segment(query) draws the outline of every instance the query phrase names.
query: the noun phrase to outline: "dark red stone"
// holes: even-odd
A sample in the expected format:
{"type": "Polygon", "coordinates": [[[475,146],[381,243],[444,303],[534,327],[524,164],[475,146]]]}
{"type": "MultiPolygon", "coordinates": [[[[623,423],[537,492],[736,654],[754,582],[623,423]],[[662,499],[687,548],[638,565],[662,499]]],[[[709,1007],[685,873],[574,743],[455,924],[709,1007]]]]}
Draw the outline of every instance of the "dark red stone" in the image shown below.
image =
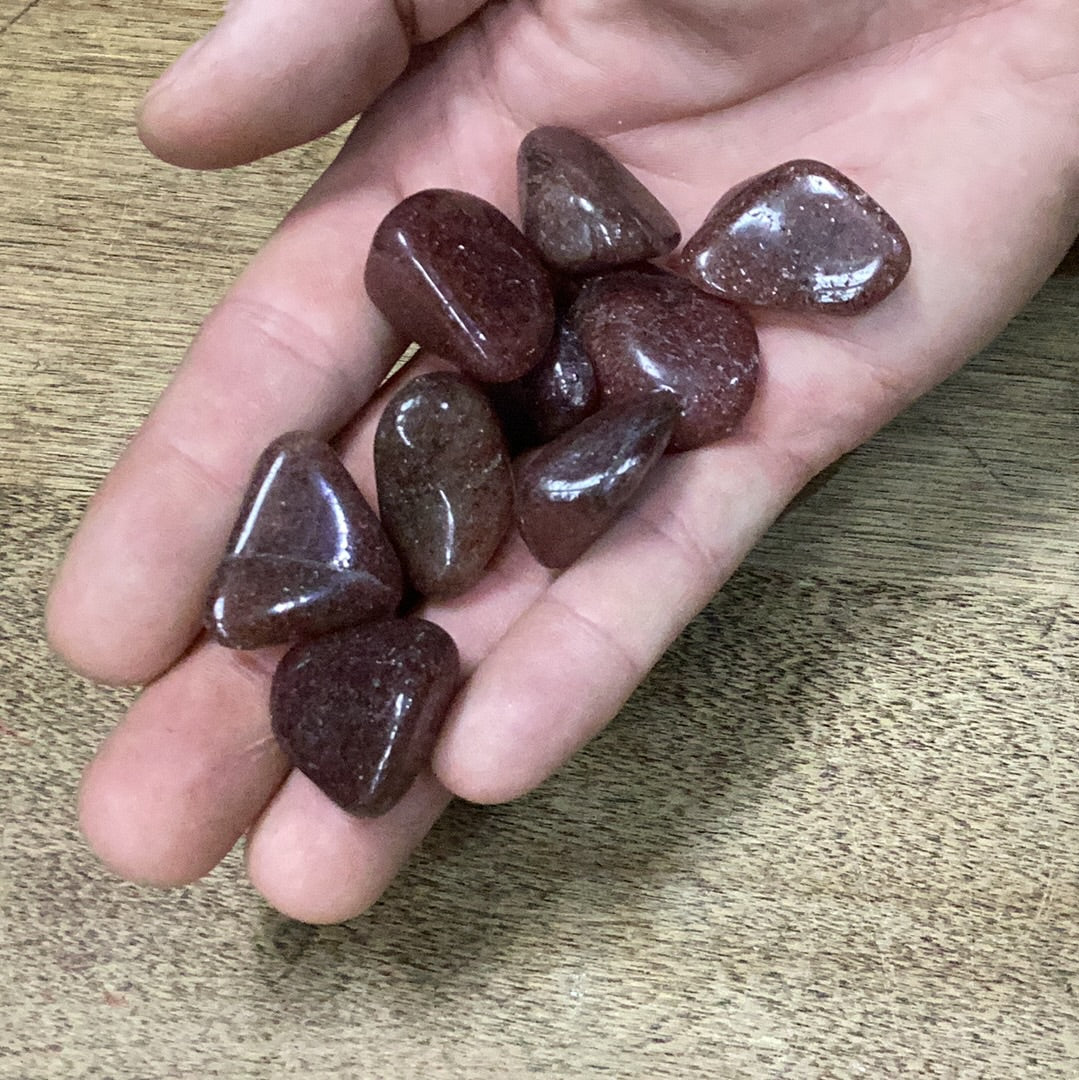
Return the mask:
{"type": "Polygon", "coordinates": [[[669,274],[644,273],[633,270],[617,272],[591,280],[584,288],[569,315],[591,360],[604,402],[622,401],[656,389],[668,389],[680,400],[682,412],[669,444],[671,450],[689,450],[717,440],[734,431],[750,407],[758,379],[758,339],[751,320],[737,306],[707,295],[687,281],[669,274]]]}
{"type": "Polygon", "coordinates": [[[272,681],[270,709],[273,733],[292,764],[312,780],[335,803],[356,816],[376,816],[389,810],[407,791],[428,760],[460,677],[458,653],[451,637],[435,624],[416,618],[381,621],[331,634],[293,647],[280,662],[272,681]]]}
{"type": "Polygon", "coordinates": [[[685,272],[699,287],[734,302],[786,310],[854,314],[879,303],[897,287],[909,270],[911,255],[908,241],[896,222],[861,188],[834,168],[816,161],[798,160],[781,165],[733,189],[717,203],[697,233],[688,241],[679,261],[685,272]]]}
{"type": "Polygon", "coordinates": [[[463,591],[479,578],[512,521],[512,471],[501,426],[490,403],[480,389],[459,375],[444,372],[421,375],[404,385],[389,401],[376,428],[374,455],[379,505],[384,525],[416,590],[426,595],[451,596],[463,591]]]}
{"type": "Polygon", "coordinates": [[[565,319],[560,319],[552,345],[543,361],[520,379],[490,386],[489,393],[499,415],[511,447],[518,449],[549,441],[575,425],[595,411],[599,403],[599,393],[591,363],[584,353],[575,330],[565,319]]]}
{"type": "Polygon", "coordinates": [[[233,648],[248,649],[294,641],[393,613],[402,597],[402,569],[376,517],[331,447],[308,433],[296,432],[281,436],[264,451],[258,462],[229,541],[226,555],[211,582],[205,619],[206,627],[219,643],[233,648]]]}
{"type": "Polygon", "coordinates": [[[516,512],[521,535],[537,560],[551,569],[568,566],[606,531],[638,490],[647,475],[663,453],[680,412],[677,399],[669,393],[655,392],[607,405],[573,429],[521,459],[517,473],[516,512]]]}
{"type": "Polygon", "coordinates": [[[451,360],[483,381],[497,382],[517,378],[542,359],[554,330],[554,308],[549,277],[532,245],[500,210],[477,196],[453,190],[431,189],[414,194],[392,209],[376,230],[365,269],[365,285],[372,301],[395,328],[411,340],[451,360]]]}
{"type": "Polygon", "coordinates": [[[527,134],[518,152],[519,195],[525,232],[550,266],[564,272],[582,273],[595,272],[666,255],[677,247],[681,235],[676,221],[648,189],[596,142],[568,128],[543,126],[527,134]]]}

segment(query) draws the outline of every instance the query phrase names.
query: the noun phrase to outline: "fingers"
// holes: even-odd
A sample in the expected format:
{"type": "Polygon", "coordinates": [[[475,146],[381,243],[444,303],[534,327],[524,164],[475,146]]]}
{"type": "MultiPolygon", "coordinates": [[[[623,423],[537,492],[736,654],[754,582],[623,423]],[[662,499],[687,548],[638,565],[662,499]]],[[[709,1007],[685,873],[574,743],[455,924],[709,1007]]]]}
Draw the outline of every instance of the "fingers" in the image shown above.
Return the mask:
{"type": "MultiPolygon", "coordinates": [[[[362,285],[363,245],[339,245],[339,235],[367,236],[382,213],[382,200],[362,193],[349,200],[312,199],[287,221],[205,324],[175,378],[90,505],[50,595],[47,622],[52,645],[75,669],[109,683],[146,683],[185,650],[198,628],[206,583],[219,556],[254,461],[267,443],[287,430],[304,427],[330,435],[342,426],[375,389],[400,345],[368,302],[362,285]],[[334,260],[325,257],[330,234],[336,247],[334,260]]],[[[332,175],[323,187],[332,190],[332,175]]]]}
{"type": "Polygon", "coordinates": [[[141,695],[123,722],[112,732],[86,771],[80,795],[80,822],[89,844],[107,866],[125,878],[162,886],[184,885],[205,875],[226,855],[284,777],[287,766],[270,733],[266,712],[266,687],[275,657],[233,653],[206,643],[141,695]]]}
{"type": "MultiPolygon", "coordinates": [[[[360,913],[374,901],[439,814],[449,795],[428,773],[386,817],[362,822],[343,813],[299,774],[294,774],[279,788],[288,768],[271,735],[268,708],[272,670],[282,649],[242,654],[205,641],[141,695],[122,724],[111,734],[86,772],[79,801],[82,827],[93,849],[120,876],[161,885],[181,885],[205,875],[248,832],[248,861],[253,882],[273,904],[291,916],[313,922],[337,922],[360,913]]],[[[457,641],[466,674],[487,654],[508,626],[544,589],[551,578],[516,541],[498,553],[488,575],[466,596],[429,607],[423,614],[444,626],[457,641]]],[[[443,364],[422,355],[384,387],[342,437],[342,459],[371,500],[373,428],[387,399],[405,379],[443,364]]]]}
{"type": "Polygon", "coordinates": [[[345,921],[363,912],[377,900],[449,802],[449,793],[426,771],[405,796],[386,814],[377,818],[355,818],[329,801],[305,775],[294,770],[251,832],[246,849],[247,870],[253,885],[273,907],[288,916],[308,923],[327,924],[345,921]]]}
{"type": "Polygon", "coordinates": [[[242,0],[231,5],[219,25],[189,50],[151,87],[139,114],[140,136],[153,153],[171,163],[199,169],[238,165],[323,135],[368,107],[405,69],[412,45],[436,39],[481,6],[482,0],[418,0],[414,3],[385,0],[242,0]]]}

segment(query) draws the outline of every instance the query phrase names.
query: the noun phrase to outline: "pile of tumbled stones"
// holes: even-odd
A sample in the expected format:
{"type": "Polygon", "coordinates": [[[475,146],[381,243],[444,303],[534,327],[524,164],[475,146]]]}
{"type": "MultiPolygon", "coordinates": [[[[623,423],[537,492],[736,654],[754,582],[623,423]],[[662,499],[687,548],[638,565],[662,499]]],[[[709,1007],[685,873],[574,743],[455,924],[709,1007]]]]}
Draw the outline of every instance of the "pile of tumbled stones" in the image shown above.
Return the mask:
{"type": "Polygon", "coordinates": [[[453,189],[420,191],[391,210],[375,233],[364,276],[368,295],[395,329],[455,367],[406,380],[390,399],[378,422],[373,452],[380,521],[327,442],[298,431],[278,438],[261,456],[208,599],[206,625],[218,643],[241,650],[295,642],[278,665],[271,688],[271,726],[288,759],[347,812],[382,814],[404,795],[427,760],[460,679],[457,649],[442,628],[406,612],[422,597],[452,597],[475,584],[514,524],[537,561],[555,570],[570,565],[611,525],[664,453],[690,451],[736,432],[752,403],[758,380],[758,339],[747,308],[851,315],[880,302],[899,284],[910,266],[909,245],[894,220],[851,180],[819,161],[794,160],[738,186],[720,200],[668,270],[652,262],[671,256],[681,239],[676,220],[632,174],[596,143],[569,129],[548,127],[530,132],[519,149],[518,168],[523,233],[491,203],[453,189]]]}

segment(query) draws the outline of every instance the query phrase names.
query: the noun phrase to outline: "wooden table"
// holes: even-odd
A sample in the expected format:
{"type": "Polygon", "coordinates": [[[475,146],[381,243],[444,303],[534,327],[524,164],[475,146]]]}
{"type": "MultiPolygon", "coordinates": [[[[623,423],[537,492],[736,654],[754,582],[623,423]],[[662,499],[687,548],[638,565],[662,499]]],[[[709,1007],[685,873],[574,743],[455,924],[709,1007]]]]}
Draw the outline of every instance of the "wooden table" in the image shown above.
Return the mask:
{"type": "Polygon", "coordinates": [[[312,929],[274,915],[248,889],[235,856],[203,883],[167,895],[113,880],[81,845],[73,810],[79,770],[131,695],[85,685],[47,655],[40,613],[50,574],[88,496],[160,390],[205,311],[332,152],[335,139],[238,172],[197,176],[155,163],[136,142],[130,115],[150,75],[211,22],[210,4],[168,4],[168,15],[113,3],[0,0],[0,446],[0,574],[0,1078],[461,1077],[1074,1077],[1079,1075],[1079,762],[1077,756],[1079,303],[1074,276],[1057,276],[996,344],[828,475],[771,531],[720,597],[692,624],[610,730],[534,796],[498,809],[454,806],[402,878],[370,915],[338,928],[312,929]]]}

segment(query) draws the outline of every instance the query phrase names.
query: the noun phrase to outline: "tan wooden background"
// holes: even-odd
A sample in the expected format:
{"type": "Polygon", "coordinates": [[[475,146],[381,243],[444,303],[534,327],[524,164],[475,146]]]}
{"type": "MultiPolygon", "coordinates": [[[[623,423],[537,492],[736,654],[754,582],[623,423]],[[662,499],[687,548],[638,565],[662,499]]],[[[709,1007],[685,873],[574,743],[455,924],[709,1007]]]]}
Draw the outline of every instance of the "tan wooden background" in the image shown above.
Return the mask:
{"type": "Polygon", "coordinates": [[[342,927],[311,929],[272,914],[246,886],[235,855],[203,884],[168,894],[114,881],[81,845],[73,814],[78,771],[130,695],[88,686],[49,658],[41,636],[41,608],[50,574],[88,496],[166,381],[203,313],[333,151],[334,140],[233,174],[195,175],[156,164],[134,139],[131,111],[152,74],[211,23],[211,4],[190,0],[147,6],[51,0],[0,0],[0,1029],[0,1078],[513,1077],[1079,1077],[1079,779],[1076,662],[1079,651],[1079,278],[1059,274],[992,348],[825,477],[766,537],[722,595],[688,630],[607,734],[532,797],[501,809],[454,807],[399,882],[371,914],[342,927]]]}

